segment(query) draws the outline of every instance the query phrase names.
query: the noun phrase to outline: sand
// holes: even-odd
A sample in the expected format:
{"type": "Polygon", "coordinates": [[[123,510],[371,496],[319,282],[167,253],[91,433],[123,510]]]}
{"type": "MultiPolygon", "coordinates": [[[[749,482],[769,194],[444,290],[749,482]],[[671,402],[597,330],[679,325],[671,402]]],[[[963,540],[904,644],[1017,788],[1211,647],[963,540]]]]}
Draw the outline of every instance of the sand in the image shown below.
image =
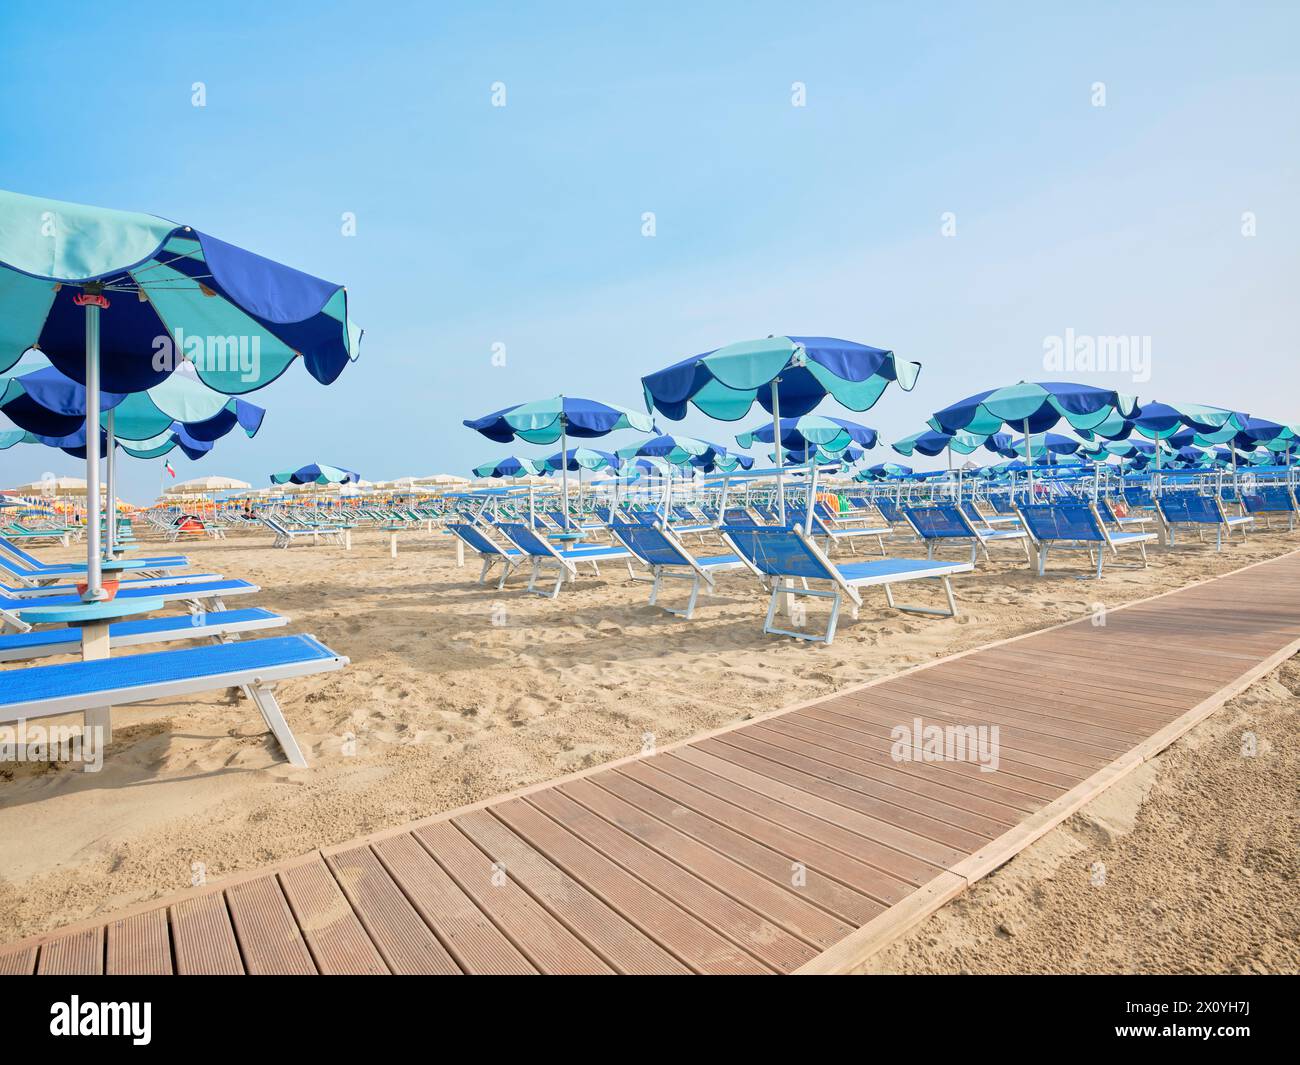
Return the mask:
{"type": "MultiPolygon", "coordinates": [[[[1173,588],[1291,550],[1300,536],[1261,531],[1223,553],[1197,543],[1153,551],[1150,569],[1116,568],[1102,582],[1073,580],[1083,560],[1054,556],[1048,579],[1036,579],[1013,548],[995,548],[994,561],[955,581],[963,615],[941,620],[895,614],[870,590],[860,620],[844,618],[831,648],[761,634],[765,597],[745,576],[722,574],[719,591],[688,623],[647,606],[648,587],[613,565],[552,601],[524,594],[518,578],[503,592],[475,584],[477,565],[457,568],[448,536],[414,530],[402,534],[398,559],[390,559],[386,534],[362,530],[349,551],[333,546],[270,549],[268,535],[244,534],[184,546],[198,567],[260,584],[262,592],[232,605],[261,605],[292,617],[288,631],[309,632],[352,660],[345,670],[280,686],[284,712],[312,766],[304,772],[285,765],[252,705],[214,695],[115,710],[115,742],[97,775],[71,765],[0,767],[0,943],[79,920],[637,752],[945,655],[1173,588]]],[[[1156,762],[1143,800],[1138,778],[1124,785],[1129,813],[1098,814],[1089,807],[876,960],[887,971],[1171,971],[1297,967],[1294,809],[1296,672],[1257,685],[1156,762]],[[1234,733],[1213,733],[1243,713],[1259,721],[1260,757],[1233,760],[1234,733]],[[1107,887],[1089,887],[1092,862],[1106,862],[1107,887]]],[[[935,590],[909,591],[908,601],[939,601],[935,590]]],[[[48,559],[77,557],[73,549],[43,552],[48,559]]]]}

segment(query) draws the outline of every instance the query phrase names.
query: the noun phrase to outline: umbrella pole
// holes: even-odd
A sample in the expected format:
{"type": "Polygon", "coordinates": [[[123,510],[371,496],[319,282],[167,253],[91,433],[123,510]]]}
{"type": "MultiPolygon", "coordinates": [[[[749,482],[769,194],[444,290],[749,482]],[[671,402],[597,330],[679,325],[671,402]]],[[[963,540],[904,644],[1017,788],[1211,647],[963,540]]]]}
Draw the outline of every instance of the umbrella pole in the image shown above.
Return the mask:
{"type": "Polygon", "coordinates": [[[1032,446],[1029,431],[1029,421],[1027,417],[1023,423],[1023,429],[1025,440],[1025,445],[1027,472],[1028,502],[1031,506],[1034,501],[1034,492],[1032,446]]]}
{"type": "Polygon", "coordinates": [[[561,465],[564,527],[567,532],[569,528],[568,502],[569,502],[567,470],[568,471],[567,443],[567,419],[561,412],[560,420],[562,432],[561,441],[561,465]]]}
{"type": "Polygon", "coordinates": [[[83,597],[86,601],[98,601],[106,598],[102,583],[100,527],[100,444],[99,427],[100,405],[100,309],[104,301],[98,282],[85,285],[85,293],[88,298],[85,303],[86,405],[87,518],[86,527],[87,557],[86,591],[83,597]]]}
{"type": "Polygon", "coordinates": [[[771,389],[773,417],[778,496],[778,515],[781,525],[786,525],[785,497],[782,471],[783,467],[783,460],[780,427],[780,414],[778,385],[781,379],[777,377],[771,381],[771,389]]]}
{"type": "Polygon", "coordinates": [[[105,537],[104,550],[106,559],[113,559],[116,537],[116,509],[115,486],[116,479],[115,460],[115,430],[114,426],[115,412],[110,409],[106,415],[106,454],[105,458],[107,511],[105,522],[105,537]]]}

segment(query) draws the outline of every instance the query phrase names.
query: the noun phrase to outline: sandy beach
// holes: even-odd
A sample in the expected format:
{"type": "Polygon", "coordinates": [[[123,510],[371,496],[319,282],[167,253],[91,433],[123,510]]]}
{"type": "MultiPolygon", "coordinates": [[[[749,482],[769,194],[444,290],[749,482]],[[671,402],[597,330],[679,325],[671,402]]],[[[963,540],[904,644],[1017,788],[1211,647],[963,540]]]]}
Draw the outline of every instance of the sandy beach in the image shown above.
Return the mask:
{"type": "MultiPolygon", "coordinates": [[[[0,771],[0,940],[8,941],[606,762],[952,653],[1198,581],[1293,549],[1293,536],[1262,530],[1222,553],[1198,543],[1154,549],[1150,569],[1114,568],[1102,582],[1076,580],[1080,559],[1056,559],[1047,579],[1034,578],[1015,548],[995,549],[994,560],[955,582],[962,614],[954,620],[921,619],[887,611],[878,592],[827,648],[761,634],[765,597],[748,577],[731,573],[688,623],[646,605],[648,587],[612,565],[553,601],[526,594],[518,577],[502,592],[476,585],[477,565],[458,568],[448,536],[411,529],[392,560],[384,534],[360,530],[351,551],[329,546],[272,550],[267,536],[248,534],[184,545],[196,567],[257,582],[262,592],[245,600],[291,617],[290,631],[311,633],[352,661],[345,671],[281,686],[281,704],[312,766],[304,772],[284,764],[250,703],[209,697],[120,709],[102,772],[88,774],[75,766],[9,765],[0,771]]],[[[1300,673],[1290,664],[1243,695],[1131,779],[1090,806],[874,960],[872,971],[1297,971],[1296,836],[1293,786],[1300,754],[1295,715],[1300,673]],[[1259,756],[1244,760],[1237,750],[1243,729],[1259,733],[1259,756]],[[1109,870],[1104,888],[1090,885],[1096,861],[1109,870]]],[[[44,554],[76,558],[77,548],[44,554]]]]}

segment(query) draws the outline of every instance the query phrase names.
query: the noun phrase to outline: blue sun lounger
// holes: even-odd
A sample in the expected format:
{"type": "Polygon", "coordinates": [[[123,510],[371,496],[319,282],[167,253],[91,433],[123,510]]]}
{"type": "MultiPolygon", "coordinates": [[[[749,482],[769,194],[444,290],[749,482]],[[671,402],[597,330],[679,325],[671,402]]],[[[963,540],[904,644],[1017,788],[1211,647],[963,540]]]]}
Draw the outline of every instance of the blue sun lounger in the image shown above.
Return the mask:
{"type": "Polygon", "coordinates": [[[446,527],[479,556],[483,563],[478,582],[483,584],[493,564],[502,563],[502,570],[497,585],[498,591],[502,588],[513,569],[524,557],[521,551],[513,547],[500,547],[481,529],[467,523],[451,523],[446,527]]]}
{"type": "Polygon", "coordinates": [[[1109,500],[1104,497],[1099,497],[1095,503],[1098,514],[1104,523],[1121,531],[1137,530],[1144,531],[1144,527],[1154,520],[1153,516],[1126,514],[1122,516],[1117,514],[1109,500]]]}
{"type": "MultiPolygon", "coordinates": [[[[204,573],[186,574],[128,578],[120,581],[121,590],[151,588],[207,582],[221,579],[219,574],[204,573]]],[[[0,597],[6,598],[43,601],[50,597],[67,595],[76,593],[76,583],[15,587],[0,583],[0,597]]],[[[106,570],[105,578],[116,577],[116,570],[110,575],[106,570]]]]}
{"type": "MultiPolygon", "coordinates": [[[[875,539],[881,557],[886,555],[883,538],[892,534],[892,528],[885,526],[875,527],[842,523],[832,515],[824,503],[818,502],[814,508],[813,517],[814,536],[826,540],[828,546],[835,546],[846,542],[851,550],[856,550],[855,540],[859,538],[875,539]]],[[[787,519],[794,524],[805,526],[807,513],[805,508],[787,506],[787,519]]]]}
{"type": "Polygon", "coordinates": [[[1095,554],[1097,580],[1101,578],[1107,549],[1117,558],[1120,546],[1136,546],[1140,550],[1143,569],[1147,566],[1146,544],[1157,539],[1156,533],[1146,532],[1115,532],[1108,529],[1097,512],[1090,504],[1081,502],[1055,502],[1023,505],[1019,512],[1024,526],[1028,531],[1036,550],[1038,560],[1037,573],[1043,577],[1048,553],[1052,546],[1087,550],[1091,560],[1095,554]]]}
{"type": "MultiPolygon", "coordinates": [[[[185,640],[214,639],[226,640],[235,635],[286,625],[289,619],[261,608],[245,609],[160,617],[114,623],[109,628],[109,645],[111,652],[126,647],[185,640]]],[[[81,634],[74,626],[60,628],[50,627],[0,636],[0,662],[26,660],[55,655],[80,653],[81,634]]]]}
{"type": "Polygon", "coordinates": [[[578,564],[589,563],[598,576],[600,561],[626,561],[629,577],[635,578],[631,563],[632,554],[623,546],[588,546],[558,550],[521,522],[500,522],[493,525],[532,562],[530,578],[527,591],[556,599],[566,579],[576,580],[578,576],[578,564]],[[554,565],[557,570],[557,579],[554,588],[549,592],[537,590],[536,586],[543,565],[554,565]]]}
{"type": "Polygon", "coordinates": [[[239,687],[249,695],[292,766],[304,767],[308,765],[275,699],[273,687],[278,682],[342,668],[349,663],[309,635],[291,635],[148,653],[91,661],[27,667],[0,672],[0,723],[22,721],[186,695],[239,687]]]}
{"type": "Polygon", "coordinates": [[[975,563],[979,551],[983,550],[986,561],[990,558],[988,548],[991,543],[1018,542],[1023,546],[1027,562],[1032,563],[1029,539],[1024,529],[997,530],[973,523],[955,504],[938,504],[924,507],[903,507],[903,513],[918,536],[927,543],[927,558],[933,559],[936,546],[945,541],[971,542],[971,564],[975,563]]]}
{"type": "Polygon", "coordinates": [[[661,607],[669,613],[691,619],[702,584],[711,595],[716,585],[713,576],[715,572],[748,568],[744,560],[733,554],[697,558],[691,555],[673,531],[635,523],[615,522],[609,527],[618,540],[651,570],[653,577],[649,605],[657,605],[662,582],[666,577],[692,581],[689,601],[683,610],[661,607]]]}
{"type": "MultiPolygon", "coordinates": [[[[187,603],[192,614],[202,612],[209,603],[220,611],[225,609],[225,597],[256,593],[261,590],[257,585],[241,580],[218,579],[187,584],[175,584],[145,588],[123,588],[118,591],[116,599],[138,598],[161,599],[165,602],[179,601],[187,603]]],[[[38,606],[49,607],[76,605],[83,601],[75,593],[67,595],[59,595],[37,600],[0,596],[0,632],[11,631],[28,632],[32,627],[18,617],[18,612],[38,606]]]]}
{"type": "MultiPolygon", "coordinates": [[[[24,583],[37,583],[77,577],[86,574],[86,563],[47,564],[4,538],[0,538],[0,569],[24,583]]],[[[122,570],[140,574],[161,575],[172,570],[187,568],[190,564],[189,559],[181,555],[171,555],[127,560],[123,563],[122,570]]]]}
{"type": "Polygon", "coordinates": [[[1180,491],[1161,495],[1156,501],[1161,520],[1168,531],[1168,541],[1171,546],[1175,543],[1175,526],[1181,524],[1198,526],[1198,537],[1206,526],[1214,526],[1216,531],[1216,551],[1222,551],[1225,538],[1230,542],[1231,532],[1235,529],[1241,529],[1243,542],[1246,534],[1246,526],[1254,521],[1252,515],[1230,516],[1226,514],[1218,497],[1205,496],[1193,491],[1180,491]]]}
{"type": "Polygon", "coordinates": [[[1284,485],[1257,486],[1253,491],[1243,493],[1242,500],[1246,513],[1253,517],[1263,516],[1266,528],[1271,528],[1271,516],[1285,514],[1287,518],[1287,530],[1293,530],[1298,509],[1296,499],[1291,489],[1284,485]]]}
{"type": "Polygon", "coordinates": [[[851,605],[851,615],[856,619],[862,600],[859,588],[883,584],[888,606],[904,612],[947,617],[956,617],[957,609],[950,582],[952,575],[973,571],[972,563],[890,558],[837,565],[799,528],[736,526],[723,526],[720,530],[726,540],[758,576],[768,581],[772,589],[763,632],[829,644],[833,641],[841,605],[846,597],[851,605]],[[824,635],[777,628],[773,623],[781,595],[826,597],[833,601],[824,635]],[[920,579],[936,579],[942,581],[948,604],[947,611],[899,604],[894,601],[891,584],[920,579]],[[828,581],[830,590],[807,589],[808,580],[828,581]],[[801,579],[802,587],[797,590],[783,582],[791,578],[801,579]]]}

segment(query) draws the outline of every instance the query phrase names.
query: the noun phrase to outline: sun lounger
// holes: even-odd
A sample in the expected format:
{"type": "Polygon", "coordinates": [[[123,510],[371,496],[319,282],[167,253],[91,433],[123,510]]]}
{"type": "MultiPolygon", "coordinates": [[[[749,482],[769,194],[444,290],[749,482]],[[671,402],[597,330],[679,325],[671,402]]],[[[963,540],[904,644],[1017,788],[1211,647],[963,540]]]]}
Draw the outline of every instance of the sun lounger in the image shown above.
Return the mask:
{"type": "MultiPolygon", "coordinates": [[[[52,564],[44,562],[5,538],[0,537],[0,568],[15,575],[34,576],[38,575],[59,578],[72,577],[86,573],[86,564],[80,562],[52,564]]],[[[168,555],[129,560],[128,567],[133,570],[160,573],[169,570],[185,568],[191,564],[184,555],[168,555]]]]}
{"type": "Polygon", "coordinates": [[[631,564],[632,554],[623,546],[591,546],[557,550],[545,538],[540,537],[521,522],[500,522],[494,526],[526,556],[531,559],[531,573],[527,591],[553,598],[557,597],[566,579],[576,580],[578,573],[577,566],[582,563],[590,563],[599,576],[599,562],[621,560],[627,564],[629,577],[636,578],[631,564]],[[536,587],[543,565],[554,565],[557,570],[557,580],[551,592],[539,591],[536,587]]]}
{"type": "Polygon", "coordinates": [[[39,542],[54,542],[66,547],[74,535],[74,530],[65,527],[49,528],[31,528],[16,524],[11,524],[4,527],[3,535],[14,540],[23,540],[34,543],[39,542]]]}
{"type": "Polygon", "coordinates": [[[1271,517],[1275,515],[1286,514],[1288,531],[1293,529],[1298,508],[1296,499],[1291,489],[1284,485],[1267,485],[1257,487],[1252,491],[1243,493],[1242,502],[1246,513],[1253,517],[1263,516],[1266,528],[1271,528],[1271,517]]]}
{"type": "Polygon", "coordinates": [[[916,534],[927,543],[927,558],[933,559],[936,546],[945,541],[971,542],[971,564],[975,563],[979,551],[983,550],[986,561],[990,558],[988,545],[1004,542],[1018,542],[1023,546],[1027,560],[1032,564],[1029,539],[1023,529],[997,530],[974,523],[955,504],[939,504],[925,507],[903,507],[903,513],[916,534]]]}
{"type": "Polygon", "coordinates": [[[1144,527],[1155,519],[1150,515],[1118,514],[1108,499],[1102,497],[1097,499],[1095,505],[1099,516],[1104,523],[1120,531],[1144,531],[1144,527]]]}
{"type": "MultiPolygon", "coordinates": [[[[876,540],[880,555],[884,557],[886,553],[883,541],[884,537],[892,534],[892,529],[887,526],[874,527],[861,525],[840,524],[837,519],[831,517],[824,504],[818,503],[814,509],[813,518],[813,535],[824,540],[832,547],[846,542],[851,550],[856,550],[855,540],[864,538],[876,540]]],[[[803,507],[788,507],[786,512],[788,521],[801,526],[805,526],[807,514],[803,507]]]]}
{"type": "Polygon", "coordinates": [[[273,532],[275,537],[272,547],[287,549],[295,540],[310,538],[315,545],[323,539],[329,542],[346,545],[348,539],[347,534],[349,527],[338,526],[320,527],[312,526],[292,527],[271,516],[263,516],[261,520],[265,526],[273,532]]]}
{"type": "MultiPolygon", "coordinates": [[[[0,598],[45,601],[48,597],[72,595],[78,591],[76,583],[15,586],[0,584],[0,598]]],[[[144,577],[124,579],[120,581],[120,589],[130,589],[153,588],[178,585],[209,582],[222,579],[219,574],[203,573],[170,575],[158,577],[144,577]]],[[[110,575],[106,574],[106,579],[110,579],[110,575]]]]}
{"type": "Polygon", "coordinates": [[[1218,497],[1205,496],[1193,491],[1181,491],[1161,495],[1156,502],[1160,517],[1168,532],[1168,541],[1171,546],[1175,543],[1175,526],[1181,524],[1198,526],[1198,537],[1206,526],[1214,526],[1216,533],[1216,550],[1221,552],[1225,538],[1229,541],[1233,529],[1241,529],[1243,542],[1245,541],[1246,527],[1255,520],[1250,515],[1230,516],[1226,514],[1218,497]]]}
{"type": "MultiPolygon", "coordinates": [[[[218,610],[224,610],[226,597],[256,593],[261,590],[257,585],[241,580],[218,579],[184,584],[172,584],[142,588],[121,588],[116,598],[138,598],[161,599],[165,602],[179,601],[188,604],[191,613],[200,613],[210,604],[218,610]]],[[[18,617],[18,612],[38,606],[49,607],[76,605],[83,602],[76,593],[41,598],[37,600],[0,596],[0,631],[29,631],[31,626],[18,617]]]]}
{"type": "Polygon", "coordinates": [[[1120,546],[1135,546],[1140,550],[1143,569],[1147,566],[1146,544],[1157,539],[1156,533],[1142,532],[1110,531],[1091,504],[1080,502],[1055,502],[1021,506],[1019,512],[1024,526],[1028,531],[1035,547],[1038,559],[1037,573],[1043,577],[1048,553],[1052,546],[1087,550],[1091,561],[1095,556],[1097,580],[1101,578],[1107,549],[1118,559],[1120,546]]]}
{"type": "Polygon", "coordinates": [[[956,617],[957,609],[950,582],[951,575],[973,571],[972,563],[890,558],[837,565],[826,556],[812,539],[805,536],[800,528],[724,526],[720,531],[739,556],[745,559],[755,573],[768,580],[772,589],[763,632],[830,644],[833,640],[842,601],[847,598],[851,605],[851,615],[856,618],[862,601],[859,588],[883,584],[888,606],[901,611],[945,617],[956,617]],[[772,624],[782,595],[819,597],[832,599],[831,612],[824,635],[777,628],[772,624]],[[942,582],[948,602],[948,611],[899,604],[894,601],[891,584],[919,579],[936,579],[942,582]],[[807,589],[808,580],[827,581],[831,590],[807,589]],[[798,591],[783,582],[792,578],[801,579],[802,586],[798,591]]]}
{"type": "Polygon", "coordinates": [[[273,687],[277,682],[341,668],[349,663],[310,636],[293,635],[131,655],[94,661],[32,666],[2,672],[5,681],[0,687],[0,722],[14,722],[72,713],[231,688],[244,688],[292,765],[304,768],[307,764],[274,696],[273,687]]]}
{"type": "Polygon", "coordinates": [[[512,571],[524,558],[523,552],[513,547],[501,547],[491,540],[485,531],[466,523],[449,523],[447,528],[482,559],[483,564],[478,583],[483,584],[491,567],[499,562],[503,568],[496,587],[501,590],[512,571]]]}
{"type": "MultiPolygon", "coordinates": [[[[289,619],[260,608],[170,616],[114,623],[109,628],[109,645],[111,652],[126,647],[146,644],[211,638],[224,640],[238,634],[286,625],[289,619]]],[[[80,653],[80,634],[75,627],[49,628],[0,636],[0,662],[30,659],[55,655],[80,653]]]]}
{"type": "Polygon", "coordinates": [[[683,610],[661,607],[668,612],[688,619],[692,617],[702,585],[710,595],[715,587],[713,573],[721,571],[748,568],[744,560],[734,554],[695,558],[678,539],[675,531],[637,523],[615,522],[609,526],[616,538],[651,570],[654,579],[648,604],[656,606],[664,578],[691,580],[690,598],[683,610]]]}

